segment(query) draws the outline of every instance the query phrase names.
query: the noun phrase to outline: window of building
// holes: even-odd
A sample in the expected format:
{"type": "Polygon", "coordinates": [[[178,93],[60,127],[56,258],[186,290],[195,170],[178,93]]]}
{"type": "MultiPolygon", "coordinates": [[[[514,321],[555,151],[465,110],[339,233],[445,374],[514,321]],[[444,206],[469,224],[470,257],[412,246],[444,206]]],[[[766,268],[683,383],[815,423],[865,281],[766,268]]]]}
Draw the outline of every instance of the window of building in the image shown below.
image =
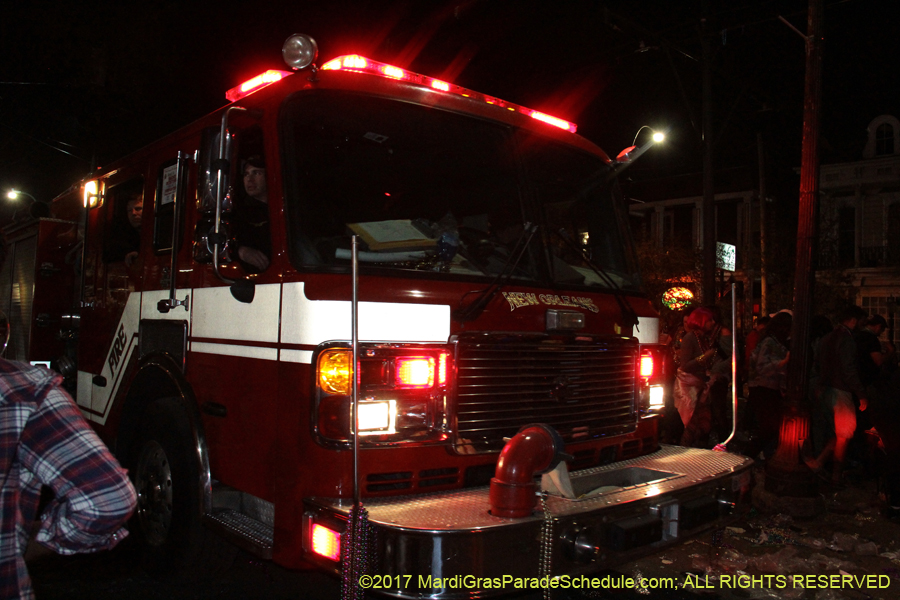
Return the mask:
{"type": "Polygon", "coordinates": [[[649,241],[650,237],[651,223],[651,212],[629,212],[629,222],[635,241],[641,243],[649,241]]]}
{"type": "Polygon", "coordinates": [[[694,204],[686,204],[682,205],[674,206],[668,214],[671,215],[671,228],[666,230],[671,232],[671,238],[672,244],[682,248],[691,248],[693,244],[693,220],[694,204]]]}
{"type": "Polygon", "coordinates": [[[844,206],[839,209],[838,220],[838,259],[841,267],[853,266],[855,259],[855,208],[851,206],[844,206]]]}
{"type": "Polygon", "coordinates": [[[892,125],[888,123],[883,123],[877,127],[875,139],[876,146],[875,151],[876,156],[893,155],[895,151],[894,146],[894,129],[892,125]]]}
{"type": "Polygon", "coordinates": [[[888,205],[887,230],[887,254],[888,264],[895,265],[900,264],[900,203],[895,203],[888,205]]]}

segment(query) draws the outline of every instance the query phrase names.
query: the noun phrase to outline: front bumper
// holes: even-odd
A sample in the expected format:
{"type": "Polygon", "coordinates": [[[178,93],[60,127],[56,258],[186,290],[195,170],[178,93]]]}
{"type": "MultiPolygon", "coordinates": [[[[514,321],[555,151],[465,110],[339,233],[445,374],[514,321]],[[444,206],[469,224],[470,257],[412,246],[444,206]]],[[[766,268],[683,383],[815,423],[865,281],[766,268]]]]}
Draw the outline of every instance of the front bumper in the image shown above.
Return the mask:
{"type": "MultiPolygon", "coordinates": [[[[370,589],[401,598],[452,599],[516,591],[516,581],[539,578],[548,559],[552,576],[586,574],[648,554],[723,524],[748,501],[752,460],[735,454],[665,445],[653,454],[570,474],[575,491],[601,488],[597,494],[574,500],[548,495],[531,517],[515,519],[499,518],[489,514],[488,487],[423,495],[364,501],[374,534],[369,549],[370,589]]],[[[351,507],[346,501],[315,498],[306,501],[307,521],[346,521],[351,507]]]]}

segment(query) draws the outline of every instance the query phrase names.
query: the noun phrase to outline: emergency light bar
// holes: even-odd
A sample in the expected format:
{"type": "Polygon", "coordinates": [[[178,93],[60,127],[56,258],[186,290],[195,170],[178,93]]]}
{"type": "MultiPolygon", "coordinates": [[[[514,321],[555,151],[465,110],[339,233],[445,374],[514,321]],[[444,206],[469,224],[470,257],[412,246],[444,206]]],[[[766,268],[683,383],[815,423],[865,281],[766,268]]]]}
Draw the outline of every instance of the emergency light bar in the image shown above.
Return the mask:
{"type": "Polygon", "coordinates": [[[450,93],[478,100],[526,115],[547,124],[575,133],[577,129],[576,124],[547,114],[477,92],[433,78],[408,71],[394,66],[379,62],[357,55],[344,55],[336,58],[324,64],[320,70],[338,70],[372,74],[387,78],[405,81],[434,89],[441,92],[450,93]]]}
{"type": "Polygon", "coordinates": [[[226,99],[231,102],[235,102],[254,92],[280,80],[285,77],[294,74],[290,72],[277,70],[268,70],[263,73],[253,78],[242,83],[226,92],[226,99]]]}

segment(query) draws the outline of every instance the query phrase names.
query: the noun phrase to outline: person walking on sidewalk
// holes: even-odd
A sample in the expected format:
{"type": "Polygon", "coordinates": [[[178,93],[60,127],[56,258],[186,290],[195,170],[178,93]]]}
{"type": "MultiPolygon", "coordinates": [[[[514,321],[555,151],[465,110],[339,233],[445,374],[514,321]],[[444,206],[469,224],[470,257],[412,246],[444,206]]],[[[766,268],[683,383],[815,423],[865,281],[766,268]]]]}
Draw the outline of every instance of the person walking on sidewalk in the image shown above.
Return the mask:
{"type": "Polygon", "coordinates": [[[803,455],[803,459],[810,468],[817,472],[822,472],[828,459],[833,457],[832,484],[840,485],[847,447],[855,432],[857,423],[855,398],[858,402],[860,411],[865,411],[867,407],[867,394],[859,375],[857,349],[852,333],[861,319],[867,316],[861,308],[854,305],[843,310],[838,317],[839,325],[822,339],[819,356],[819,369],[821,392],[819,397],[825,411],[831,410],[834,430],[830,440],[817,458],[813,458],[803,455]]]}

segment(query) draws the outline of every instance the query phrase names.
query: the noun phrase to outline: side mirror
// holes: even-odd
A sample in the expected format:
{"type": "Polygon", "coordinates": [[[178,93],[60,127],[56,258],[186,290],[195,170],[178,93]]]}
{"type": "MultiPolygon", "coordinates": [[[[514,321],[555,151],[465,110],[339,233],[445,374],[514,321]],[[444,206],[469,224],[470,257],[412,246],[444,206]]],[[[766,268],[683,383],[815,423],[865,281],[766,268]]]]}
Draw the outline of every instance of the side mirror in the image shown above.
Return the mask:
{"type": "Polygon", "coordinates": [[[252,302],[255,296],[255,281],[243,279],[239,279],[234,281],[230,287],[230,290],[233,297],[240,302],[248,304],[252,302]]]}

